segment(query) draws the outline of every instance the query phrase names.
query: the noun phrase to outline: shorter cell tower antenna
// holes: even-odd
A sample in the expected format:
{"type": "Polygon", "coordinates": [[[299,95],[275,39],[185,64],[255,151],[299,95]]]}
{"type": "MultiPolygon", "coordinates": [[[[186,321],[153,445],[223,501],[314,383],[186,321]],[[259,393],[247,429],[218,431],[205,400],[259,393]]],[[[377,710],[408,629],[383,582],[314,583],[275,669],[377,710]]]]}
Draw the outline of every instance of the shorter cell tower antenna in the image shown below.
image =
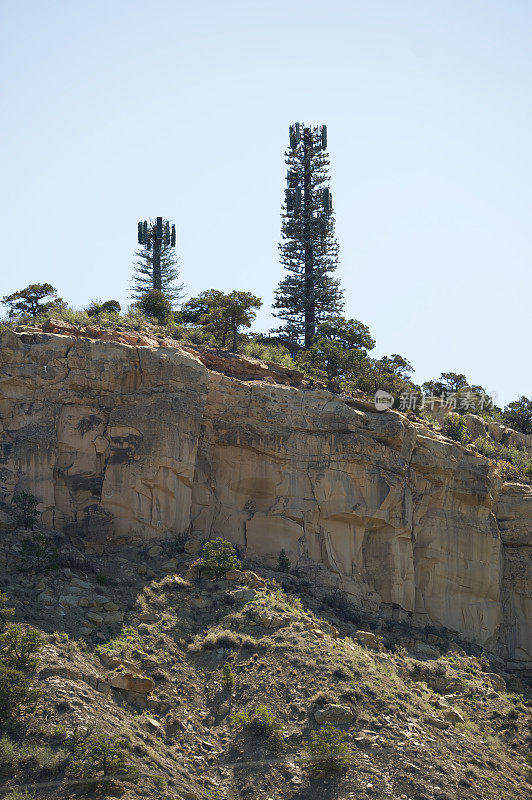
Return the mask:
{"type": "Polygon", "coordinates": [[[176,235],[175,224],[171,224],[166,220],[163,226],[163,218],[159,216],[153,224],[149,224],[146,220],[138,222],[138,243],[145,246],[148,251],[153,251],[153,288],[162,292],[161,259],[161,246],[176,248],[176,235]]]}

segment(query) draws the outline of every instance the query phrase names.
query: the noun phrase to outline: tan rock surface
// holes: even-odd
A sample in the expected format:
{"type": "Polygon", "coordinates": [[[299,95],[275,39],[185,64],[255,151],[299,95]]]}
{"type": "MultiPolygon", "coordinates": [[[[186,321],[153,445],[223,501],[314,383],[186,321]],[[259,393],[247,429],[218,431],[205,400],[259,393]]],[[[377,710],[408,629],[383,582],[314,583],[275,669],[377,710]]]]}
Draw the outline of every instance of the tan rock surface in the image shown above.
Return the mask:
{"type": "Polygon", "coordinates": [[[532,668],[531,488],[512,484],[501,485],[488,460],[411,422],[396,412],[376,413],[368,403],[335,395],[318,388],[297,388],[298,376],[253,360],[185,352],[175,344],[123,332],[101,334],[60,329],[66,333],[3,333],[0,354],[0,498],[9,501],[14,493],[25,489],[38,496],[45,523],[101,548],[109,538],[154,538],[189,533],[194,541],[222,535],[273,567],[281,549],[325,591],[339,586],[361,607],[388,615],[405,614],[414,622],[444,626],[491,649],[518,666],[532,668]],[[222,371],[211,372],[202,361],[222,371]]]}
{"type": "Polygon", "coordinates": [[[111,687],[124,691],[130,692],[134,692],[142,694],[149,694],[153,689],[153,682],[151,678],[135,674],[130,671],[118,671],[111,673],[108,677],[108,681],[111,687]]]}

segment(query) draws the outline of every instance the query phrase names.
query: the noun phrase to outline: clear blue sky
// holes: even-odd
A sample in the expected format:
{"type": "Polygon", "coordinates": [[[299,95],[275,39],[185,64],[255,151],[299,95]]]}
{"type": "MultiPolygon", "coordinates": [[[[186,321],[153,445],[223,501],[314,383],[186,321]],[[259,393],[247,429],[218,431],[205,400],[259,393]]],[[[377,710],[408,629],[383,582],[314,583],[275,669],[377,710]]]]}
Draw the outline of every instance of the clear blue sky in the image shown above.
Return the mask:
{"type": "Polygon", "coordinates": [[[71,305],[80,308],[94,297],[115,298],[127,305],[138,218],[160,215],[176,220],[182,279],[189,297],[206,288],[250,290],[265,301],[254,328],[265,331],[277,324],[271,315],[272,295],[282,275],[277,252],[289,122],[327,123],[346,315],[366,322],[377,340],[376,355],[398,352],[413,361],[419,382],[453,369],[496,392],[504,403],[523,393],[531,397],[532,213],[532,4],[527,0],[327,0],[245,0],[64,2],[1,0],[2,147],[2,296],[33,282],[50,281],[71,305]]]}

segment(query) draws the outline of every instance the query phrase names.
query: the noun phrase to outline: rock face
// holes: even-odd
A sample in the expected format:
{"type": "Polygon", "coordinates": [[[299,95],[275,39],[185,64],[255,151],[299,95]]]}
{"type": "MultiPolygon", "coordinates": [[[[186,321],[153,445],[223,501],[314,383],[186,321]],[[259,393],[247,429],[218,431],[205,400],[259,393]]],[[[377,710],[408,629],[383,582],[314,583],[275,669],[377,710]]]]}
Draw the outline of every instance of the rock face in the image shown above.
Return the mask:
{"type": "Polygon", "coordinates": [[[348,723],[352,721],[354,717],[353,712],[349,707],[336,704],[327,704],[324,708],[317,710],[314,715],[316,723],[322,725],[328,722],[335,724],[348,723]]]}
{"type": "MultiPolygon", "coordinates": [[[[498,653],[515,667],[532,668],[532,489],[515,484],[502,485],[488,460],[392,412],[378,413],[363,401],[342,398],[318,388],[297,388],[297,376],[272,373],[283,384],[264,381],[264,370],[228,364],[229,375],[209,370],[193,353],[152,341],[135,345],[74,335],[6,332],[2,337],[0,358],[0,496],[9,501],[14,493],[24,489],[38,496],[45,523],[88,541],[103,543],[110,538],[156,538],[188,532],[196,539],[224,535],[263,563],[274,565],[281,549],[320,586],[344,589],[359,606],[391,617],[444,626],[498,653]]],[[[225,369],[220,356],[215,369],[225,369]]]]}

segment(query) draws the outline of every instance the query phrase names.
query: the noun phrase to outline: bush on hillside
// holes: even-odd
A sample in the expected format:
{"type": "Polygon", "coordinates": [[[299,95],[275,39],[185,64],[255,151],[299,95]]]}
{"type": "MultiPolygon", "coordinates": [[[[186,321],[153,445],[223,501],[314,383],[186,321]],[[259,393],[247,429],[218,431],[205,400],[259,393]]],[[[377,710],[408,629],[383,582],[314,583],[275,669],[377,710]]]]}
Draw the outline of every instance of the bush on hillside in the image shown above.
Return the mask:
{"type": "Polygon", "coordinates": [[[296,367],[288,349],[282,345],[278,344],[270,344],[264,343],[259,340],[252,340],[244,343],[240,350],[242,354],[250,357],[272,362],[290,368],[296,367]]]}
{"type": "Polygon", "coordinates": [[[41,513],[37,509],[39,501],[35,496],[27,492],[23,491],[13,496],[13,504],[16,508],[15,523],[18,528],[22,528],[33,529],[37,523],[41,513]]]}
{"type": "Polygon", "coordinates": [[[7,794],[3,796],[2,800],[34,800],[35,796],[26,790],[18,789],[11,789],[7,794]]]}
{"type": "Polygon", "coordinates": [[[33,686],[31,680],[24,675],[21,671],[10,668],[0,663],[0,720],[4,720],[11,721],[19,719],[23,713],[33,711],[37,703],[41,696],[41,691],[33,686]]]}
{"type": "Polygon", "coordinates": [[[467,428],[466,420],[462,416],[452,413],[445,416],[442,429],[444,434],[450,438],[464,445],[468,444],[471,438],[467,428]]]}
{"type": "Polygon", "coordinates": [[[140,309],[145,316],[156,320],[161,325],[165,325],[173,319],[172,306],[170,302],[161,291],[153,289],[144,294],[139,301],[138,305],[140,309]]]}
{"type": "Polygon", "coordinates": [[[0,637],[0,663],[6,667],[24,672],[35,670],[40,662],[39,654],[45,643],[45,639],[38,631],[33,628],[24,629],[20,624],[11,624],[0,637]]]}
{"type": "Polygon", "coordinates": [[[125,781],[134,782],[139,774],[131,759],[129,743],[118,736],[112,736],[102,733],[94,733],[75,743],[73,755],[68,767],[70,773],[79,777],[91,780],[91,784],[109,790],[116,786],[116,781],[125,781]]]}
{"type": "Polygon", "coordinates": [[[476,450],[483,455],[489,458],[496,458],[497,452],[495,445],[489,437],[485,436],[483,437],[481,436],[474,440],[473,444],[476,450]]]}
{"type": "Polygon", "coordinates": [[[231,666],[229,663],[225,663],[222,670],[222,685],[225,690],[230,690],[234,688],[235,682],[235,677],[231,666]]]}
{"type": "Polygon", "coordinates": [[[202,548],[201,557],[196,564],[200,567],[206,569],[216,577],[222,577],[232,569],[240,569],[241,563],[237,557],[235,548],[231,543],[221,537],[217,538],[207,541],[202,548]]]}
{"type": "Polygon", "coordinates": [[[317,731],[311,732],[310,739],[304,742],[304,748],[306,755],[306,762],[309,770],[316,775],[320,775],[345,768],[349,763],[349,754],[347,742],[347,734],[334,726],[328,721],[317,731]]]}
{"type": "Polygon", "coordinates": [[[285,549],[281,549],[277,561],[277,570],[284,573],[289,573],[291,568],[291,563],[287,556],[285,549]]]}
{"type": "Polygon", "coordinates": [[[255,710],[251,711],[244,709],[234,714],[231,720],[235,726],[249,730],[259,737],[273,746],[278,747],[283,743],[284,737],[282,723],[265,705],[259,705],[255,710]]]}
{"type": "Polygon", "coordinates": [[[57,549],[44,532],[33,530],[30,536],[25,538],[22,542],[21,549],[21,565],[19,569],[24,572],[34,570],[38,572],[42,572],[53,569],[58,565],[59,559],[59,554],[57,549]]]}
{"type": "Polygon", "coordinates": [[[9,619],[13,617],[15,612],[13,607],[8,607],[7,604],[9,601],[8,596],[4,592],[0,592],[0,632],[4,629],[9,619]]]}

